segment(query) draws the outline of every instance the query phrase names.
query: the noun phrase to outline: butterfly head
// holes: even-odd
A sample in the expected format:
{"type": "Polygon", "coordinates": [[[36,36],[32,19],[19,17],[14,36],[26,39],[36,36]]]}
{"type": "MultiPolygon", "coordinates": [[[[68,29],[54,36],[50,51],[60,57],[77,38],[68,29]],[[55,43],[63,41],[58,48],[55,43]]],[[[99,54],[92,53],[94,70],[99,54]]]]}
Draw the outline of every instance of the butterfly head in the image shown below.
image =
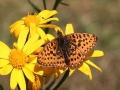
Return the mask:
{"type": "Polygon", "coordinates": [[[56,31],[57,33],[58,38],[59,37],[63,37],[65,35],[61,32],[63,31],[58,30],[56,31]]]}

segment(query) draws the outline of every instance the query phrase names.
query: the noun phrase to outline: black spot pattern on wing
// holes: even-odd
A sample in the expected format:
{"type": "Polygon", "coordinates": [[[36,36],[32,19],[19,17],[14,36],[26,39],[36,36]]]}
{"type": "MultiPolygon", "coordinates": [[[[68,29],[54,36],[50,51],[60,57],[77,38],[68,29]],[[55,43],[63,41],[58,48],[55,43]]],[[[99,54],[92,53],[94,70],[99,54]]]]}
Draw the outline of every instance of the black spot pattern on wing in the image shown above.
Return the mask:
{"type": "Polygon", "coordinates": [[[41,51],[38,56],[38,63],[43,66],[51,67],[59,69],[66,69],[67,67],[74,68],[78,67],[78,66],[82,65],[83,62],[87,53],[96,45],[98,39],[97,36],[93,35],[94,34],[82,33],[76,33],[68,35],[62,36],[61,32],[59,32],[60,36],[59,34],[58,37],[53,40],[46,45],[41,51]]]}

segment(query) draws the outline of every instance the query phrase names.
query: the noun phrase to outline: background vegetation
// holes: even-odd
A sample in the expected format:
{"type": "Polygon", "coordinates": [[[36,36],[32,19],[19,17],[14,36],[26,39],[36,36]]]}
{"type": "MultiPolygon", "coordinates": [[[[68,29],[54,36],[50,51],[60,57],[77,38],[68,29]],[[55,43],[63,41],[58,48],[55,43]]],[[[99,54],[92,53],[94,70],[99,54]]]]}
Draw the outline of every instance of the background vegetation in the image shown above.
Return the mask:
{"type": "MultiPolygon", "coordinates": [[[[90,57],[90,60],[100,67],[103,71],[101,74],[98,70],[97,70],[91,67],[93,77],[92,81],[89,81],[89,78],[85,75],[77,70],[73,73],[73,75],[66,79],[66,80],[59,89],[60,90],[120,90],[120,0],[65,0],[61,1],[70,5],[68,6],[59,5],[57,9],[58,13],[56,16],[61,20],[58,22],[54,21],[53,23],[58,25],[59,26],[64,30],[67,23],[72,23],[75,29],[75,32],[83,32],[92,33],[98,36],[99,38],[98,44],[96,45],[95,49],[99,49],[104,51],[105,55],[103,57],[94,59],[90,57]]],[[[13,36],[10,37],[9,26],[16,21],[27,15],[28,12],[33,13],[37,12],[29,5],[29,4],[27,0],[0,0],[0,40],[6,43],[12,48],[12,44],[15,40],[13,36]]],[[[2,84],[4,88],[4,90],[10,90],[9,85],[9,76],[0,76],[0,84],[2,84]]],[[[43,4],[42,0],[31,0],[36,6],[42,10],[43,8],[43,4]]],[[[55,0],[46,0],[47,2],[47,9],[52,10],[53,5],[55,0]]],[[[50,30],[49,34],[50,33],[53,33],[55,36],[54,30],[50,30]]]]}

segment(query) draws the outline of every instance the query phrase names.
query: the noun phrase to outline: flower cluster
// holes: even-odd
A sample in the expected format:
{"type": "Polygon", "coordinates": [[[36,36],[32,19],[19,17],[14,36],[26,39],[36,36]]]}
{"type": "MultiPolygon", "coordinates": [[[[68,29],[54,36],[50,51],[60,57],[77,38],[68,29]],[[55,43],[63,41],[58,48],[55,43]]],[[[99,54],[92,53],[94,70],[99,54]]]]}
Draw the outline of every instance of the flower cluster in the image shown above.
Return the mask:
{"type": "MultiPolygon", "coordinates": [[[[50,11],[48,10],[44,10],[37,14],[31,15],[28,12],[28,15],[17,21],[13,24],[10,27],[10,33],[15,35],[14,36],[18,39],[16,40],[18,41],[13,43],[13,48],[9,48],[6,44],[1,41],[0,42],[0,75],[6,75],[10,74],[10,87],[11,89],[15,89],[17,85],[18,85],[21,90],[26,90],[27,87],[33,90],[37,90],[41,88],[44,83],[43,82],[44,76],[46,76],[45,81],[45,85],[49,80],[51,75],[54,74],[55,78],[57,79],[61,73],[65,72],[65,70],[59,70],[55,68],[49,67],[44,67],[37,64],[37,58],[38,54],[44,47],[47,42],[53,40],[55,37],[50,34],[46,34],[43,29],[44,28],[52,28],[55,30],[61,30],[62,33],[62,30],[57,26],[52,24],[48,24],[48,22],[54,21],[52,20],[58,21],[59,19],[55,17],[52,16],[58,13],[54,10],[50,11]],[[26,84],[26,79],[28,82],[27,86],[26,84]]],[[[99,71],[103,71],[102,70],[89,60],[87,60],[88,57],[98,57],[103,56],[103,52],[99,50],[93,50],[95,51],[91,51],[86,55],[86,59],[83,63],[78,69],[79,70],[85,74],[89,76],[89,77],[91,81],[92,77],[91,71],[88,65],[90,65],[99,70],[99,71]]],[[[65,35],[69,34],[74,33],[74,30],[72,24],[67,24],[65,32],[65,35]]],[[[68,68],[70,71],[69,76],[74,72],[75,68],[68,68]]]]}

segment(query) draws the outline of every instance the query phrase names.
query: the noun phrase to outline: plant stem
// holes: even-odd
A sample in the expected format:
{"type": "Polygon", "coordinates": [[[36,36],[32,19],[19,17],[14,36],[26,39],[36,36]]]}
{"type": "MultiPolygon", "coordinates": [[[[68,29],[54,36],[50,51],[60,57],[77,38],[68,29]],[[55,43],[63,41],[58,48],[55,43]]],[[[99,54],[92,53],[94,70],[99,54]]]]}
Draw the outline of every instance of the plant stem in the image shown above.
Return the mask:
{"type": "Polygon", "coordinates": [[[57,90],[62,84],[66,79],[68,77],[69,73],[69,68],[65,73],[61,80],[60,81],[52,90],[57,90]]]}
{"type": "Polygon", "coordinates": [[[28,3],[38,12],[42,11],[35,6],[37,5],[35,5],[29,0],[28,1],[28,3]]]}
{"type": "Polygon", "coordinates": [[[59,4],[62,0],[56,0],[54,5],[53,10],[56,10],[59,4]]]}
{"type": "Polygon", "coordinates": [[[43,0],[44,10],[48,9],[47,8],[46,5],[46,1],[44,0],[43,0]]]}

